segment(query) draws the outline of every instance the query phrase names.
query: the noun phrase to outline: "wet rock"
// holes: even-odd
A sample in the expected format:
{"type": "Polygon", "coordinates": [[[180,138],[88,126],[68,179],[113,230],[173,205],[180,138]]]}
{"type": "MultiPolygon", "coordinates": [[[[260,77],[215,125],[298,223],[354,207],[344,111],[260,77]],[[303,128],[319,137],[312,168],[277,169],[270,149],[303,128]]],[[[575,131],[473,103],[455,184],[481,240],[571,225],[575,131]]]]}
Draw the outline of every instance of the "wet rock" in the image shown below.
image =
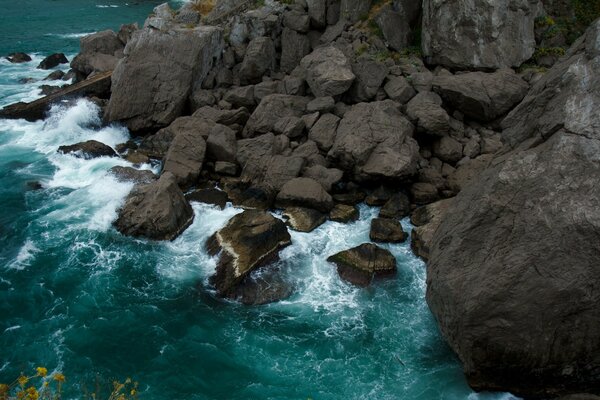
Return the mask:
{"type": "Polygon", "coordinates": [[[410,200],[406,194],[402,193],[394,193],[385,203],[382,207],[379,213],[379,218],[386,218],[401,219],[409,215],[411,210],[410,204],[410,200]]]}
{"type": "Polygon", "coordinates": [[[148,184],[153,182],[158,178],[152,171],[148,170],[141,170],[130,167],[117,166],[110,168],[109,173],[113,175],[118,181],[123,182],[132,182],[138,184],[148,184]]]}
{"type": "Polygon", "coordinates": [[[193,211],[177,184],[175,177],[169,173],[165,173],[156,181],[149,184],[136,186],[128,196],[123,206],[118,213],[118,217],[114,224],[117,230],[125,235],[146,238],[156,240],[173,240],[180,234],[192,223],[194,216],[193,211]]]}
{"type": "Polygon", "coordinates": [[[71,154],[77,157],[86,159],[90,159],[100,157],[116,157],[117,153],[109,146],[97,141],[93,140],[87,141],[71,145],[65,145],[58,148],[59,153],[67,154],[71,154]]]}
{"type": "Polygon", "coordinates": [[[436,186],[430,183],[421,182],[417,182],[412,185],[410,190],[413,201],[417,204],[426,204],[434,202],[439,199],[439,195],[438,190],[436,186]]]}
{"type": "Polygon", "coordinates": [[[57,70],[58,71],[54,71],[44,78],[44,80],[59,80],[63,78],[65,74],[63,71],[57,70]]]}
{"type": "Polygon", "coordinates": [[[474,72],[456,75],[437,76],[433,82],[433,89],[452,107],[459,110],[464,115],[483,122],[491,121],[507,113],[525,97],[528,89],[528,84],[511,70],[501,70],[494,73],[474,72]]]}
{"type": "Polygon", "coordinates": [[[209,188],[207,189],[199,189],[185,195],[186,199],[191,202],[197,202],[214,205],[220,207],[218,208],[224,209],[226,205],[229,200],[227,193],[221,190],[214,188],[209,188]]]}
{"type": "Polygon", "coordinates": [[[386,202],[390,200],[394,194],[394,191],[389,188],[385,186],[380,186],[368,195],[365,199],[366,204],[370,206],[383,206],[386,202]]]}
{"type": "Polygon", "coordinates": [[[397,220],[384,218],[376,218],[371,221],[370,235],[369,235],[370,239],[375,242],[388,243],[400,243],[405,241],[408,236],[403,230],[402,225],[397,220]]]}
{"type": "Polygon", "coordinates": [[[337,222],[346,223],[352,222],[358,220],[360,215],[359,211],[357,207],[353,205],[340,204],[336,204],[330,212],[329,216],[330,220],[337,222]]]}
{"type": "Polygon", "coordinates": [[[332,46],[318,47],[313,52],[302,59],[301,64],[302,68],[306,71],[306,80],[314,95],[318,97],[333,96],[339,95],[347,91],[351,86],[355,78],[350,62],[340,50],[332,46]]]}
{"type": "Polygon", "coordinates": [[[6,58],[9,62],[14,63],[21,63],[28,62],[32,60],[30,56],[28,54],[21,52],[15,52],[17,53],[12,53],[7,56],[6,58]]]}
{"type": "Polygon", "coordinates": [[[240,284],[249,274],[260,266],[269,264],[276,260],[281,249],[291,244],[291,238],[284,223],[267,212],[251,210],[247,210],[235,216],[227,223],[225,227],[215,233],[207,242],[207,247],[210,253],[214,255],[219,254],[215,275],[211,279],[220,297],[236,297],[237,289],[240,284]]]}
{"type": "Polygon", "coordinates": [[[236,289],[233,297],[245,305],[262,305],[282,300],[290,296],[294,290],[293,285],[283,277],[283,273],[278,266],[270,265],[258,269],[249,274],[236,289]]]}
{"type": "Polygon", "coordinates": [[[416,255],[422,258],[426,261],[429,259],[430,249],[434,235],[442,221],[448,209],[452,203],[453,199],[447,199],[438,201],[416,209],[411,216],[411,222],[414,226],[411,235],[411,248],[416,255]]]}
{"type": "Polygon", "coordinates": [[[285,209],[282,216],[288,220],[286,222],[288,226],[297,231],[304,232],[311,232],[326,221],[326,215],[316,210],[308,208],[298,207],[291,207],[285,209]]]}
{"type": "Polygon", "coordinates": [[[45,70],[54,68],[61,64],[65,64],[68,63],[68,59],[66,57],[63,53],[55,53],[43,59],[37,67],[39,69],[45,69],[45,70]]]}
{"type": "Polygon", "coordinates": [[[334,206],[332,198],[318,182],[313,179],[301,177],[293,179],[283,185],[276,199],[276,205],[281,208],[293,206],[312,208],[325,213],[330,211],[334,206]]]}
{"type": "Polygon", "coordinates": [[[234,176],[237,174],[238,170],[237,166],[235,163],[220,161],[216,161],[214,169],[217,174],[230,176],[234,176]]]}
{"type": "Polygon", "coordinates": [[[463,155],[463,145],[455,139],[449,136],[445,136],[440,139],[434,142],[433,147],[433,154],[438,158],[443,161],[453,164],[457,162],[462,159],[463,155]]]}
{"type": "Polygon", "coordinates": [[[369,285],[375,277],[392,275],[396,273],[396,261],[393,255],[387,250],[383,249],[372,243],[367,243],[331,256],[326,260],[333,263],[337,266],[338,273],[342,279],[353,284],[361,287],[365,287],[369,285]]]}

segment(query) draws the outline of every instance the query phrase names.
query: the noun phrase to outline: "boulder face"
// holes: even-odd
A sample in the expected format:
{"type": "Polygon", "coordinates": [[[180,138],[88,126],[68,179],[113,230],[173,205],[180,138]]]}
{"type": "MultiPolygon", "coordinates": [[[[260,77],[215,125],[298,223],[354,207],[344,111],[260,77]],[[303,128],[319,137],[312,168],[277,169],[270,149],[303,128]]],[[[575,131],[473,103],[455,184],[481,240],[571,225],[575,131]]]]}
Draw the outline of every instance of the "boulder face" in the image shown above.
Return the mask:
{"type": "Polygon", "coordinates": [[[570,393],[600,393],[600,288],[600,132],[600,116],[596,111],[600,103],[600,21],[596,21],[573,47],[564,59],[537,82],[527,97],[503,122],[504,134],[515,150],[495,160],[479,178],[463,189],[453,201],[431,241],[428,270],[427,301],[447,341],[460,358],[471,386],[477,390],[494,390],[509,391],[519,396],[548,398],[570,393]]]}
{"type": "Polygon", "coordinates": [[[331,46],[317,48],[311,53],[302,59],[301,64],[302,68],[306,70],[306,80],[314,95],[318,97],[333,96],[339,95],[347,91],[355,80],[355,76],[352,70],[350,62],[343,52],[335,47],[331,46]]]}
{"type": "Polygon", "coordinates": [[[213,27],[202,26],[192,29],[175,27],[165,30],[159,30],[149,27],[136,31],[124,50],[125,57],[119,62],[112,75],[111,98],[104,117],[109,121],[123,121],[131,131],[145,131],[161,128],[169,124],[182,113],[187,99],[194,86],[199,85],[212,67],[213,58],[219,56],[223,47],[222,30],[213,27]]]}
{"type": "Polygon", "coordinates": [[[215,275],[211,278],[219,295],[225,297],[235,297],[238,286],[253,270],[276,259],[278,255],[279,250],[291,244],[291,237],[284,223],[267,212],[252,210],[247,210],[233,217],[226,226],[214,234],[207,242],[207,247],[210,253],[215,254],[220,253],[215,275]]]}
{"type": "Polygon", "coordinates": [[[423,0],[423,11],[422,51],[428,63],[456,69],[495,69],[519,66],[533,55],[535,47],[534,23],[541,7],[540,0],[501,0],[497,1],[481,0],[447,1],[443,0],[423,0]]]}
{"type": "Polygon", "coordinates": [[[80,158],[89,159],[106,156],[109,157],[116,157],[117,153],[109,146],[97,141],[93,140],[89,140],[89,141],[78,143],[77,144],[60,146],[58,150],[59,153],[67,154],[71,154],[75,156],[80,158]]]}
{"type": "Polygon", "coordinates": [[[194,184],[197,180],[200,174],[206,153],[206,142],[198,132],[184,131],[175,136],[163,161],[163,173],[168,172],[172,173],[181,187],[188,187],[194,184]]]}
{"type": "Polygon", "coordinates": [[[174,175],[170,173],[165,173],[154,183],[136,186],[128,196],[123,207],[119,210],[118,217],[114,224],[117,230],[123,234],[138,237],[144,237],[156,240],[173,240],[193,222],[194,214],[192,209],[179,188],[174,175]]]}
{"type": "Polygon", "coordinates": [[[392,275],[396,273],[396,262],[395,258],[390,252],[371,243],[366,243],[354,248],[340,252],[329,257],[327,261],[334,263],[338,267],[338,272],[341,278],[355,285],[363,287],[368,286],[374,277],[381,276],[392,275]]]}

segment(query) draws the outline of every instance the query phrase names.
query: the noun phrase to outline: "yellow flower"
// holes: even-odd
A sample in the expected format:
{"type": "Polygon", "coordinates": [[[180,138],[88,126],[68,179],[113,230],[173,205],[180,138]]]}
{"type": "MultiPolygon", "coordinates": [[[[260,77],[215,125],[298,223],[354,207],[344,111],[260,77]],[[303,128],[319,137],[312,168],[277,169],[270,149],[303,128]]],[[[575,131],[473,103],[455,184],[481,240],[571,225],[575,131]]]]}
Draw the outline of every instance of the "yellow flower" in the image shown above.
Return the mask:
{"type": "Polygon", "coordinates": [[[58,382],[64,382],[65,380],[65,376],[61,373],[56,373],[53,375],[53,379],[58,382]]]}
{"type": "Polygon", "coordinates": [[[44,367],[38,367],[36,368],[37,376],[44,377],[47,375],[47,369],[44,367]]]}
{"type": "Polygon", "coordinates": [[[20,386],[23,387],[27,384],[28,380],[28,378],[26,376],[22,375],[17,380],[20,386]]]}

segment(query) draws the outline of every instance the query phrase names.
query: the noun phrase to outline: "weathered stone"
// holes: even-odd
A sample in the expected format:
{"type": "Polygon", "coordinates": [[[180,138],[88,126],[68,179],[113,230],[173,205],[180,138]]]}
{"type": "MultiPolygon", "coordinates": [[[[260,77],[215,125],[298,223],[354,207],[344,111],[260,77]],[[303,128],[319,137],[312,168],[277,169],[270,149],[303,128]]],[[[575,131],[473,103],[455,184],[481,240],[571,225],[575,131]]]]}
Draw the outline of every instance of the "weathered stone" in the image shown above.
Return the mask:
{"type": "Polygon", "coordinates": [[[309,31],[310,25],[310,17],[306,12],[294,9],[284,13],[283,19],[283,23],[285,27],[295,31],[305,33],[309,31]]]}
{"type": "Polygon", "coordinates": [[[12,53],[7,56],[6,58],[9,62],[14,63],[21,63],[28,62],[32,60],[30,56],[28,54],[21,52],[15,52],[17,53],[12,53]]]}
{"type": "Polygon", "coordinates": [[[65,145],[58,148],[59,153],[67,154],[71,154],[77,157],[88,159],[107,156],[108,157],[116,157],[117,153],[109,146],[95,140],[87,141],[71,145],[65,145]]]}
{"type": "Polygon", "coordinates": [[[387,75],[388,69],[384,64],[376,61],[362,59],[357,62],[352,64],[352,71],[356,77],[356,78],[349,91],[347,96],[355,103],[373,100],[387,75]]]}
{"type": "Polygon", "coordinates": [[[309,100],[303,97],[278,94],[265,96],[250,117],[244,129],[244,136],[251,137],[257,134],[267,133],[273,131],[276,123],[281,119],[285,117],[301,117],[304,113],[309,100]]]}
{"type": "Polygon", "coordinates": [[[130,167],[116,166],[110,169],[109,173],[115,177],[117,181],[124,182],[132,182],[138,184],[147,184],[152,182],[156,180],[157,176],[153,172],[149,170],[141,170],[130,167]]]}
{"type": "Polygon", "coordinates": [[[283,217],[287,219],[286,224],[293,229],[300,232],[311,232],[325,222],[326,222],[326,215],[316,210],[300,207],[292,207],[284,209],[283,217]]]}
{"type": "Polygon", "coordinates": [[[411,248],[416,255],[422,258],[426,261],[429,260],[430,248],[435,233],[442,221],[446,212],[452,203],[453,199],[447,199],[438,201],[416,209],[411,216],[411,221],[414,226],[411,235],[411,248]]]}
{"type": "Polygon", "coordinates": [[[243,108],[232,110],[223,110],[212,107],[202,107],[194,112],[193,117],[200,117],[226,126],[243,125],[248,121],[250,115],[247,109],[243,108]]]}
{"type": "Polygon", "coordinates": [[[199,136],[204,138],[208,137],[215,123],[207,119],[191,116],[193,117],[181,117],[172,122],[169,126],[160,130],[156,134],[146,137],[139,146],[140,151],[150,157],[159,159],[164,157],[167,153],[172,142],[175,137],[180,134],[185,134],[190,137],[199,136]]]}
{"type": "Polygon", "coordinates": [[[302,59],[301,64],[302,68],[306,71],[306,80],[314,95],[318,97],[333,96],[339,95],[347,91],[351,86],[355,78],[349,61],[341,51],[335,47],[330,46],[316,48],[313,52],[302,59]]]}
{"type": "Polygon", "coordinates": [[[436,94],[431,92],[419,92],[407,105],[406,112],[410,119],[415,122],[419,131],[435,136],[439,136],[443,137],[447,135],[451,129],[450,124],[450,118],[446,111],[441,107],[442,101],[440,97],[436,94]]]}
{"type": "Polygon", "coordinates": [[[376,218],[371,221],[371,226],[369,236],[372,241],[384,243],[400,243],[405,241],[408,236],[403,230],[402,225],[397,220],[385,218],[376,218]]]}
{"type": "Polygon", "coordinates": [[[194,216],[193,211],[177,184],[175,177],[169,173],[164,173],[156,182],[145,185],[137,185],[126,198],[125,203],[118,213],[118,217],[114,224],[118,231],[129,236],[144,237],[155,240],[173,240],[180,234],[192,223],[194,216]]]}
{"type": "Polygon", "coordinates": [[[411,210],[410,204],[410,200],[406,194],[402,193],[396,193],[390,197],[388,201],[383,205],[379,213],[379,218],[390,218],[401,219],[409,215],[411,210]]]}
{"type": "Polygon", "coordinates": [[[220,161],[216,161],[214,169],[216,173],[221,175],[234,176],[237,174],[238,169],[236,164],[231,162],[220,161]]]}
{"type": "Polygon", "coordinates": [[[187,100],[195,85],[199,85],[212,67],[213,59],[221,53],[223,46],[222,34],[221,30],[213,27],[202,26],[191,29],[174,28],[164,31],[148,28],[137,30],[125,48],[125,56],[118,64],[113,74],[111,98],[104,117],[109,121],[122,121],[133,131],[143,131],[160,128],[168,125],[183,112],[187,100]]]}
{"type": "Polygon", "coordinates": [[[310,53],[311,49],[310,42],[307,36],[285,27],[281,36],[281,52],[280,69],[285,72],[290,73],[299,65],[303,57],[310,53]]]}
{"type": "Polygon", "coordinates": [[[518,5],[509,0],[503,0],[491,2],[484,0],[469,0],[458,2],[441,2],[433,0],[424,0],[423,5],[423,25],[422,48],[427,64],[437,64],[456,69],[494,69],[519,66],[533,55],[535,49],[534,24],[541,3],[536,0],[520,1],[518,5]]]}
{"type": "Polygon", "coordinates": [[[449,136],[445,136],[434,142],[433,147],[433,151],[434,155],[443,161],[453,164],[462,159],[463,155],[463,147],[461,143],[449,136]]]}
{"type": "Polygon", "coordinates": [[[214,205],[219,207],[220,209],[224,209],[226,205],[229,200],[227,193],[221,190],[214,188],[209,188],[207,189],[199,189],[185,195],[186,199],[191,202],[197,202],[214,205]]]}
{"type": "Polygon", "coordinates": [[[372,243],[366,243],[351,249],[330,256],[327,260],[332,263],[336,264],[339,275],[344,280],[358,286],[365,287],[369,285],[375,277],[392,275],[396,273],[396,261],[393,255],[387,250],[383,249],[372,243]]]}
{"type": "Polygon", "coordinates": [[[274,125],[273,129],[275,133],[282,134],[290,138],[296,138],[304,134],[305,123],[301,118],[293,116],[289,116],[281,119],[274,125]]]}
{"type": "Polygon", "coordinates": [[[314,141],[321,150],[326,151],[330,150],[335,140],[337,128],[340,120],[341,119],[332,114],[323,114],[310,130],[308,137],[310,140],[314,141]]]}
{"type": "Polygon", "coordinates": [[[256,104],[254,94],[254,86],[250,85],[249,86],[245,86],[233,88],[227,91],[223,97],[224,100],[232,104],[232,106],[236,108],[245,107],[252,110],[256,104]]]}
{"type": "Polygon", "coordinates": [[[206,142],[207,148],[207,156],[211,159],[217,161],[235,162],[237,154],[237,144],[235,132],[225,126],[218,124],[216,124],[211,130],[206,142]]]}
{"type": "Polygon", "coordinates": [[[341,0],[340,9],[340,19],[347,20],[351,22],[355,22],[364,17],[364,15],[368,15],[369,11],[371,7],[372,0],[341,0]]]}
{"type": "Polygon", "coordinates": [[[346,223],[352,222],[358,220],[360,215],[359,211],[357,207],[353,205],[340,204],[336,204],[330,212],[329,216],[330,220],[337,222],[346,223]]]}
{"type": "Polygon", "coordinates": [[[301,177],[303,178],[296,178],[286,183],[281,189],[276,199],[276,206],[283,208],[294,206],[312,208],[322,212],[329,212],[334,206],[332,198],[318,182],[313,179],[301,177]]]}
{"type": "Polygon", "coordinates": [[[263,76],[271,72],[274,72],[276,63],[275,56],[275,48],[272,39],[267,37],[259,37],[252,40],[248,45],[244,59],[241,66],[239,74],[241,83],[245,85],[250,84],[261,82],[263,76]]]}
{"type": "Polygon", "coordinates": [[[307,108],[307,112],[311,113],[314,112],[328,113],[334,110],[335,105],[335,101],[333,97],[327,96],[329,97],[318,97],[308,103],[307,108]]]}
{"type": "Polygon", "coordinates": [[[404,77],[399,76],[397,77],[393,77],[385,84],[384,89],[389,98],[400,103],[405,104],[413,98],[417,93],[404,77]]]}
{"type": "Polygon", "coordinates": [[[412,185],[410,190],[413,201],[417,204],[428,204],[434,202],[439,199],[439,195],[436,186],[430,183],[418,182],[412,185]]]}
{"type": "Polygon", "coordinates": [[[314,165],[305,169],[303,173],[303,177],[311,178],[315,180],[321,184],[328,192],[332,189],[334,185],[341,181],[343,177],[343,171],[333,168],[327,168],[321,165],[314,165]]]}
{"type": "Polygon", "coordinates": [[[198,179],[203,164],[206,151],[206,143],[202,136],[197,132],[187,130],[178,133],[173,139],[163,161],[163,166],[162,173],[171,173],[181,187],[188,187],[194,184],[198,179]]]}

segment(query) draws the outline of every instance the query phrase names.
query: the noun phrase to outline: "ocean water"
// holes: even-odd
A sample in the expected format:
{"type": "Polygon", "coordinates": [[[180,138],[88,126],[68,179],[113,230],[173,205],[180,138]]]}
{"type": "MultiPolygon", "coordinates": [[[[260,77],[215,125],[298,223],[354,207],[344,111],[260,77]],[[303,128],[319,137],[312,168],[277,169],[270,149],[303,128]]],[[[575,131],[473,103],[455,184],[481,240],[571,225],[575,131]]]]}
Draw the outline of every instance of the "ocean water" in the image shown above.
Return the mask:
{"type": "MultiPolygon", "coordinates": [[[[130,138],[125,127],[101,125],[96,105],[81,99],[75,104],[56,106],[45,121],[35,122],[0,120],[0,334],[0,382],[7,382],[41,364],[67,376],[64,399],[77,399],[100,383],[129,377],[140,383],[140,399],[453,399],[484,400],[513,398],[506,394],[474,394],[466,384],[459,362],[443,341],[425,302],[425,266],[411,252],[408,244],[385,245],[398,259],[398,274],[394,278],[376,281],[372,287],[362,290],[343,283],[326,259],[328,255],[368,241],[369,221],[379,210],[362,205],[360,221],[346,225],[328,222],[310,234],[292,232],[293,244],[281,252],[281,268],[295,284],[295,293],[286,301],[252,308],[216,298],[208,282],[216,263],[203,249],[204,241],[240,210],[229,206],[224,211],[194,202],[195,223],[174,242],[154,242],[123,237],[112,226],[116,211],[133,185],[116,182],[106,171],[114,165],[129,165],[126,161],[108,158],[84,160],[56,153],[58,146],[93,139],[114,146],[130,138]],[[42,189],[34,190],[34,183],[41,183],[42,189]]],[[[0,17],[0,55],[15,51],[34,52],[34,62],[16,65],[0,60],[0,106],[39,97],[39,81],[21,85],[20,78],[42,79],[49,72],[34,69],[44,55],[62,50],[70,57],[77,53],[79,35],[142,20],[159,1],[81,0],[26,0],[18,2],[2,0],[3,13],[0,17]]],[[[109,395],[101,383],[103,399],[109,395]]]]}

